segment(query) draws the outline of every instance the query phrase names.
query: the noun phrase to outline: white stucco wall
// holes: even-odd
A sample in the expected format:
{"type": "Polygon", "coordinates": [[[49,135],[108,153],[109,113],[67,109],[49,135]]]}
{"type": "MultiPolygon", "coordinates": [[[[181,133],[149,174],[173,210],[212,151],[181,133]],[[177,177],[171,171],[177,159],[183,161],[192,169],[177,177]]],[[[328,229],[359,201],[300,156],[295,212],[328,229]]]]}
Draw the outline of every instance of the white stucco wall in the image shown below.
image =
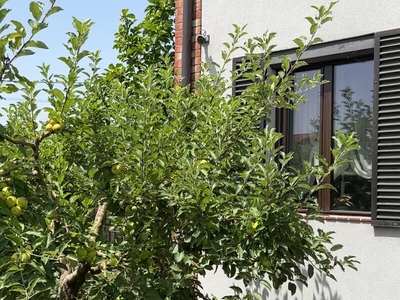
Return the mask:
{"type": "MultiPolygon", "coordinates": [[[[202,0],[202,27],[211,37],[210,44],[206,46],[202,52],[202,60],[220,62],[220,53],[222,49],[222,42],[229,41],[228,33],[233,31],[232,23],[241,26],[247,24],[246,32],[252,37],[259,36],[267,30],[278,33],[273,43],[277,45],[276,50],[290,49],[296,46],[291,40],[302,35],[307,35],[309,31],[309,23],[304,18],[308,16],[315,16],[315,11],[310,5],[328,5],[330,0],[286,0],[282,1],[266,0],[202,0]]],[[[334,20],[325,24],[318,34],[325,42],[364,35],[391,29],[400,28],[400,0],[340,0],[334,7],[333,14],[334,20]]]]}
{"type": "MultiPolygon", "coordinates": [[[[359,271],[348,270],[344,273],[339,270],[336,274],[337,282],[316,275],[309,288],[299,286],[296,294],[293,298],[286,291],[263,293],[264,299],[283,300],[394,300],[400,299],[400,229],[380,228],[374,228],[368,223],[356,223],[327,221],[324,225],[314,224],[325,230],[336,232],[335,241],[344,245],[343,254],[355,255],[360,262],[359,271]]],[[[330,1],[318,0],[287,0],[283,1],[261,0],[203,0],[203,14],[202,25],[211,38],[210,44],[204,47],[202,53],[203,61],[220,63],[220,53],[223,48],[222,43],[229,40],[228,33],[232,31],[232,24],[244,25],[248,23],[246,30],[250,36],[258,36],[267,30],[277,32],[277,36],[274,41],[277,46],[276,50],[290,49],[296,45],[291,40],[301,35],[308,35],[309,24],[303,17],[314,15],[313,4],[328,4],[330,1]]],[[[360,36],[381,31],[400,28],[400,0],[340,0],[334,9],[334,20],[324,25],[318,34],[325,42],[360,36]]],[[[202,281],[205,291],[218,297],[232,293],[228,286],[236,284],[219,273],[215,274],[209,274],[202,281]]],[[[236,56],[243,55],[239,51],[236,56]]]]}
{"type": "MultiPolygon", "coordinates": [[[[284,289],[279,292],[262,291],[263,299],[274,300],[394,300],[400,299],[400,229],[375,228],[367,223],[356,223],[327,221],[324,225],[318,222],[313,222],[313,226],[321,228],[327,231],[335,231],[335,242],[343,244],[344,248],[336,254],[355,255],[361,263],[358,267],[358,271],[348,269],[343,273],[339,268],[335,273],[337,281],[315,274],[308,288],[299,284],[296,294],[292,297],[288,291],[284,289]]],[[[233,291],[228,288],[233,285],[241,286],[240,283],[228,278],[220,271],[216,274],[210,273],[202,280],[204,290],[220,299],[225,295],[232,295],[233,291]]],[[[257,286],[253,286],[249,289],[257,289],[257,286]]]]}

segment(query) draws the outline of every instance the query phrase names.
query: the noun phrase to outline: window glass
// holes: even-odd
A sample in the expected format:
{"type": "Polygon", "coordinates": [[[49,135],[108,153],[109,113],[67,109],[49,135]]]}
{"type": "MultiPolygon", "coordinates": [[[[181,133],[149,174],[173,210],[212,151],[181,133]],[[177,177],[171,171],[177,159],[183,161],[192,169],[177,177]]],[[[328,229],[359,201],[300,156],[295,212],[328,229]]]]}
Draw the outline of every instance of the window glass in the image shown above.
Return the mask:
{"type": "Polygon", "coordinates": [[[351,152],[348,157],[351,161],[335,171],[333,176],[334,182],[337,192],[333,192],[332,209],[359,211],[370,211],[371,207],[371,188],[372,166],[372,122],[373,116],[372,112],[373,94],[373,61],[368,61],[334,66],[334,82],[333,86],[334,92],[333,123],[334,130],[339,130],[346,133],[351,132],[355,132],[360,146],[360,150],[351,152]]]}
{"type": "MultiPolygon", "coordinates": [[[[320,86],[310,89],[306,86],[304,86],[298,92],[304,95],[307,101],[298,105],[299,109],[293,111],[292,125],[291,150],[294,152],[294,156],[291,162],[291,165],[296,167],[301,170],[304,171],[302,167],[304,161],[308,161],[313,165],[318,164],[313,158],[318,155],[319,149],[319,139],[320,117],[320,86]]],[[[304,74],[312,78],[315,73],[320,72],[320,69],[303,72],[298,72],[294,74],[297,76],[296,84],[300,81],[304,74]]]]}

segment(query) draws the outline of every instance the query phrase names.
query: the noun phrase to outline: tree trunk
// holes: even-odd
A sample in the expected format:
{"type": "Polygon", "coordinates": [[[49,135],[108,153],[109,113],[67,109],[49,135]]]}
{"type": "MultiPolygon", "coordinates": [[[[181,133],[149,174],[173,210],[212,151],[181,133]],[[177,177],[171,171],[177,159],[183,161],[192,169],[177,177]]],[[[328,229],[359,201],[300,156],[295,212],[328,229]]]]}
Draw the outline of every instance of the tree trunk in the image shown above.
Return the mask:
{"type": "Polygon", "coordinates": [[[72,300],[77,299],[77,297],[81,288],[85,282],[87,273],[90,271],[91,267],[89,263],[86,262],[82,264],[79,264],[75,271],[71,272],[70,270],[66,270],[61,274],[58,298],[60,300],[72,300]]]}
{"type": "MultiPolygon", "coordinates": [[[[58,300],[73,300],[77,299],[79,293],[82,287],[86,280],[86,275],[90,272],[94,274],[101,272],[101,267],[93,267],[87,262],[80,263],[74,271],[71,270],[69,262],[65,258],[62,262],[67,266],[67,270],[63,269],[61,272],[59,290],[58,296],[58,300]]],[[[95,241],[101,230],[104,224],[106,217],[107,207],[107,203],[105,202],[98,207],[92,228],[91,229],[94,234],[93,240],[95,241]]]]}

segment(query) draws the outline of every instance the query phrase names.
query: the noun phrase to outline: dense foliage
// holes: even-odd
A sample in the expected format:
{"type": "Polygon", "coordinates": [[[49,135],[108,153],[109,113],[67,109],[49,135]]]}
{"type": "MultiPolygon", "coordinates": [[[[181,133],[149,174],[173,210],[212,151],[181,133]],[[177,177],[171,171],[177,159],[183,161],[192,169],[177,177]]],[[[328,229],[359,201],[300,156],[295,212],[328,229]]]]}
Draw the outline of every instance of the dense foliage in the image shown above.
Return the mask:
{"type": "MultiPolygon", "coordinates": [[[[255,125],[275,107],[295,108],[297,103],[305,100],[300,93],[295,93],[293,71],[305,64],[282,57],[282,71],[277,74],[265,76],[274,33],[248,39],[243,48],[238,42],[247,34],[237,25],[223,54],[224,64],[216,67],[221,71],[211,74],[206,68],[193,90],[175,84],[170,55],[172,1],[151,1],[148,16],[158,15],[160,6],[161,29],[145,23],[132,24],[133,16],[123,11],[123,23],[117,35],[117,48],[120,52],[121,65],[112,66],[103,76],[98,75],[99,53],[86,51],[83,46],[93,22],[73,20],[75,32],[69,33],[65,56],[59,58],[70,68],[67,74],[51,74],[50,66],[43,64],[40,68],[46,88],[20,74],[13,64],[20,56],[33,54],[33,47],[46,48],[45,43],[35,40],[35,34],[47,26],[47,17],[61,9],[52,0],[46,10],[40,2],[31,2],[30,34],[19,21],[10,21],[15,29],[7,31],[10,24],[3,25],[0,47],[0,87],[2,96],[19,90],[25,100],[6,108],[7,124],[0,126],[0,199],[0,299],[192,299],[196,296],[206,299],[198,276],[218,266],[229,276],[248,283],[259,279],[268,288],[277,288],[288,281],[290,291],[295,292],[297,280],[306,284],[316,268],[329,276],[334,267],[354,266],[352,257],[340,258],[331,253],[342,246],[332,244],[332,233],[314,230],[297,211],[299,205],[306,207],[310,218],[319,218],[318,205],[314,196],[319,189],[331,188],[323,183],[330,172],[346,161],[345,154],[358,147],[353,135],[336,134],[336,147],[332,152],[335,162],[329,167],[323,157],[318,157],[320,166],[305,165],[303,171],[288,166],[293,155],[276,146],[282,135],[267,127],[261,132],[255,125]],[[229,96],[230,82],[239,76],[248,76],[255,84],[238,97],[229,96]],[[231,56],[240,46],[249,54],[240,69],[229,74],[223,71],[231,56]],[[47,95],[49,106],[39,110],[36,101],[38,95],[47,95]],[[317,186],[307,184],[309,176],[316,177],[317,186]],[[40,112],[48,113],[48,120],[41,121],[40,112]],[[156,50],[147,48],[149,42],[156,50]]],[[[295,40],[299,47],[298,58],[312,44],[318,41],[315,37],[318,28],[331,18],[331,6],[316,7],[317,17],[309,18],[311,39],[301,38],[295,40]]],[[[312,78],[303,77],[299,88],[311,88],[321,83],[321,75],[317,74],[312,78]]],[[[258,297],[235,288],[233,299],[258,297]]],[[[1,21],[8,14],[2,0],[0,9],[1,21]]]]}

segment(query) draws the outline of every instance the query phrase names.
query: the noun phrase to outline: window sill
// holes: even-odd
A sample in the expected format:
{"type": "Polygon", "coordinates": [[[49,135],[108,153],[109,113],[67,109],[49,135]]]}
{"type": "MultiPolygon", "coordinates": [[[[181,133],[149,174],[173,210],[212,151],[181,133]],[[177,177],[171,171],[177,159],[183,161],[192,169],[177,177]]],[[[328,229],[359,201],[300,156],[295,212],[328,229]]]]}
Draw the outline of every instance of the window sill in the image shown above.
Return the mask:
{"type": "MultiPolygon", "coordinates": [[[[365,216],[345,215],[340,215],[330,214],[326,214],[321,217],[325,220],[330,221],[353,222],[360,223],[370,223],[371,221],[371,217],[369,216],[365,216]]],[[[299,214],[304,218],[308,218],[308,216],[306,214],[302,213],[299,214]]]]}

